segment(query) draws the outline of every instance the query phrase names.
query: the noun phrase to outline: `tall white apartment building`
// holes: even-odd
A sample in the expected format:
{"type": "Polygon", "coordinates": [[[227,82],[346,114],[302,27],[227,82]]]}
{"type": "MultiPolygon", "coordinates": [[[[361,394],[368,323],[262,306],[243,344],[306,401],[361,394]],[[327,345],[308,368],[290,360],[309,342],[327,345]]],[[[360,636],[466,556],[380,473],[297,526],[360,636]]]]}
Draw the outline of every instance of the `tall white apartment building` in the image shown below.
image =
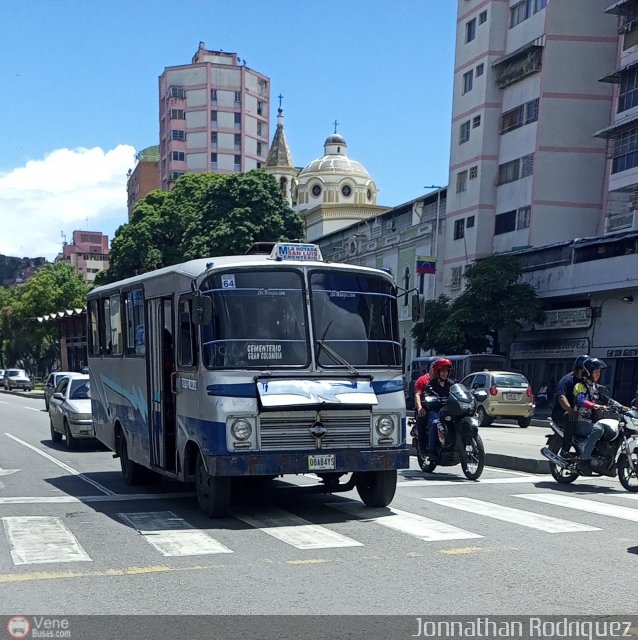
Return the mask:
{"type": "Polygon", "coordinates": [[[207,50],[202,41],[190,64],[167,67],[159,79],[160,155],[160,180],[162,189],[170,189],[177,178],[187,172],[234,173],[259,168],[265,165],[269,144],[270,85],[269,78],[251,69],[234,53],[207,50]]]}
{"type": "Polygon", "coordinates": [[[605,231],[609,233],[633,230],[638,230],[638,0],[620,0],[609,6],[604,13],[616,17],[617,22],[618,42],[617,58],[614,66],[600,81],[613,85],[614,95],[611,124],[596,133],[597,137],[607,140],[608,150],[608,190],[605,231]]]}
{"type": "Polygon", "coordinates": [[[617,18],[605,12],[608,0],[458,0],[451,145],[444,260],[444,291],[453,296],[461,290],[463,267],[478,258],[516,248],[535,247],[604,232],[606,142],[593,134],[609,125],[614,86],[598,80],[617,67],[617,18]]]}

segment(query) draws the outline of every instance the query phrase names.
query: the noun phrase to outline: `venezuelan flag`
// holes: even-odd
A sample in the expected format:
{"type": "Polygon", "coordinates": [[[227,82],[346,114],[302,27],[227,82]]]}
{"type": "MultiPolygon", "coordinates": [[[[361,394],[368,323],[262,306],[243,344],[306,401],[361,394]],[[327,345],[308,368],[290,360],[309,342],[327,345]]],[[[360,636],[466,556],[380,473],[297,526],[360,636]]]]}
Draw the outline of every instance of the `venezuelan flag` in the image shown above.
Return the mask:
{"type": "Polygon", "coordinates": [[[428,256],[417,256],[416,270],[417,274],[436,274],[436,264],[437,260],[436,257],[428,256]]]}

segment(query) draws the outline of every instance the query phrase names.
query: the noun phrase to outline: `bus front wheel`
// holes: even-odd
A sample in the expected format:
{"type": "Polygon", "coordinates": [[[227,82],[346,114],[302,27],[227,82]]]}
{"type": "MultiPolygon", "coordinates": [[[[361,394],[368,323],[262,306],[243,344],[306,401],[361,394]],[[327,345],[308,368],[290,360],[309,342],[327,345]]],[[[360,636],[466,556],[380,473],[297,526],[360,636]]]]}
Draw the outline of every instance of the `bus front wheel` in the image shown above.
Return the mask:
{"type": "Polygon", "coordinates": [[[196,490],[199,507],[208,518],[215,518],[223,516],[226,511],[230,501],[231,483],[229,477],[213,476],[208,473],[201,454],[200,455],[197,462],[196,477],[196,490]]]}
{"type": "Polygon", "coordinates": [[[367,507],[386,507],[392,500],[395,494],[397,479],[397,470],[382,470],[380,471],[360,472],[357,474],[356,485],[357,491],[360,497],[367,507]]]}

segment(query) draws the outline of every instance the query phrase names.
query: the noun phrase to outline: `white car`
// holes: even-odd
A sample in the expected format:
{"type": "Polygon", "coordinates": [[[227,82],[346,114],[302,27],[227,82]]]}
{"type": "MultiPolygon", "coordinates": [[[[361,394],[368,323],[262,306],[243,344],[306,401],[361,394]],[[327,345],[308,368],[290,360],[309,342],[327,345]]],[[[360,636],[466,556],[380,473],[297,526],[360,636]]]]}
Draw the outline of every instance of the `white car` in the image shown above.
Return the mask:
{"type": "Polygon", "coordinates": [[[51,438],[53,442],[60,442],[65,435],[66,447],[71,450],[75,448],[78,439],[94,438],[91,408],[89,376],[84,374],[70,373],[61,379],[54,391],[49,401],[49,408],[51,438]]]}
{"type": "Polygon", "coordinates": [[[33,388],[33,384],[31,380],[24,370],[18,369],[8,369],[4,372],[3,381],[5,390],[22,389],[30,392],[33,388]]]}

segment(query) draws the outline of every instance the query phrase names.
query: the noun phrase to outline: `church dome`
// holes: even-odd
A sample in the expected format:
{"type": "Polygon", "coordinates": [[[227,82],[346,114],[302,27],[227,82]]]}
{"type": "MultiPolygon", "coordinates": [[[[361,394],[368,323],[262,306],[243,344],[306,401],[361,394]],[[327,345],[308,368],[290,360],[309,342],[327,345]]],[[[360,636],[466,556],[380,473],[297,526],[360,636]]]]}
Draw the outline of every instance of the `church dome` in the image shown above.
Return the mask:
{"type": "Polygon", "coordinates": [[[299,173],[299,179],[303,179],[318,174],[349,176],[362,178],[366,180],[371,180],[370,175],[363,165],[357,161],[350,158],[346,155],[347,143],[344,137],[338,134],[333,134],[326,139],[324,145],[325,155],[312,161],[299,173]]]}

